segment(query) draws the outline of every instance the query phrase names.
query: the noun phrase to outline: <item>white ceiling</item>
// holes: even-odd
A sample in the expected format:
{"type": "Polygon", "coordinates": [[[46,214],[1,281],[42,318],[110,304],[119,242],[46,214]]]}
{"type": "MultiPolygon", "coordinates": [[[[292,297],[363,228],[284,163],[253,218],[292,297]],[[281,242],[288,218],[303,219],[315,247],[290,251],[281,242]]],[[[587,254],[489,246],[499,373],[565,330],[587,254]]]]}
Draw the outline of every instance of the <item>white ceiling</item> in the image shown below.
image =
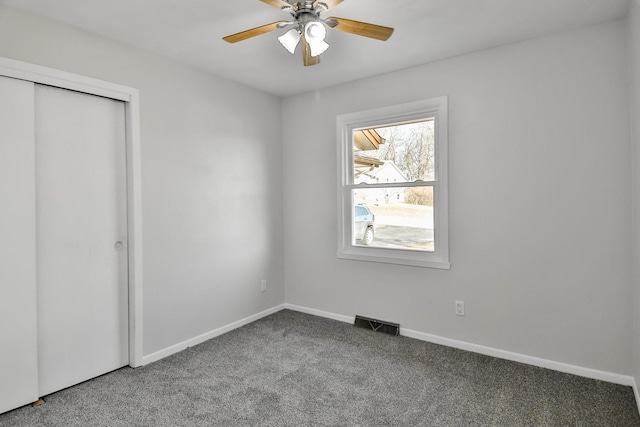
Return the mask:
{"type": "Polygon", "coordinates": [[[179,60],[222,76],[280,96],[295,94],[413,66],[482,49],[623,17],[628,7],[628,0],[347,0],[322,16],[334,16],[363,21],[396,28],[394,34],[385,42],[330,30],[327,40],[331,47],[323,54],[319,65],[304,68],[299,49],[293,57],[279,43],[276,37],[288,29],[263,35],[234,44],[225,43],[221,37],[279,20],[288,20],[290,15],[257,0],[0,0],[0,4],[54,19],[80,28],[179,60]]]}

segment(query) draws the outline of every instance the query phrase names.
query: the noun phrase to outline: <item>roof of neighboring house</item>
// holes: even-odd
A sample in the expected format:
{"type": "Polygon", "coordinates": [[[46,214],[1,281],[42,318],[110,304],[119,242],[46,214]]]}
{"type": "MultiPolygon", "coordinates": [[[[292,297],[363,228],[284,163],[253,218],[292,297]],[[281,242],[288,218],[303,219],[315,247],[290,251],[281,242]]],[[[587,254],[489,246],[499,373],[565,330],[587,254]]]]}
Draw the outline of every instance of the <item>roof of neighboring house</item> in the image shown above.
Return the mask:
{"type": "Polygon", "coordinates": [[[383,161],[373,158],[359,155],[355,154],[353,158],[354,158],[354,164],[355,168],[372,167],[376,167],[381,166],[385,163],[383,161]]]}
{"type": "Polygon", "coordinates": [[[361,130],[357,130],[353,132],[354,143],[355,147],[359,150],[378,150],[380,145],[386,143],[385,139],[380,136],[375,129],[363,129],[361,130]]]}
{"type": "Polygon", "coordinates": [[[373,180],[377,179],[382,173],[387,174],[387,178],[389,178],[388,172],[390,168],[391,170],[392,176],[395,175],[393,182],[405,182],[406,178],[404,174],[393,161],[388,160],[383,162],[381,166],[372,167],[365,170],[361,170],[356,174],[358,179],[363,182],[366,182],[367,178],[373,180]],[[362,181],[364,177],[365,181],[362,181]]]}

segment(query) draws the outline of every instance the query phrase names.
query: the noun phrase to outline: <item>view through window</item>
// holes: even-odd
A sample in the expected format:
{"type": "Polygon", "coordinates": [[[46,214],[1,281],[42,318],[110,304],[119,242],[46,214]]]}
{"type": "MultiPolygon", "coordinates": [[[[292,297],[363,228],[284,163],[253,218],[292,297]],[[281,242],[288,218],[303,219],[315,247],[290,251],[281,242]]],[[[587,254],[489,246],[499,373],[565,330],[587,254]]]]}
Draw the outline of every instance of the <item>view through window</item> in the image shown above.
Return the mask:
{"type": "Polygon", "coordinates": [[[342,259],[399,264],[431,268],[450,269],[449,255],[448,196],[448,98],[443,96],[435,98],[343,114],[336,116],[338,153],[338,202],[337,256],[342,259]]]}
{"type": "Polygon", "coordinates": [[[351,190],[353,204],[352,245],[360,246],[433,252],[435,247],[434,228],[434,195],[436,152],[434,118],[426,118],[418,121],[353,130],[353,186],[351,190]]]}

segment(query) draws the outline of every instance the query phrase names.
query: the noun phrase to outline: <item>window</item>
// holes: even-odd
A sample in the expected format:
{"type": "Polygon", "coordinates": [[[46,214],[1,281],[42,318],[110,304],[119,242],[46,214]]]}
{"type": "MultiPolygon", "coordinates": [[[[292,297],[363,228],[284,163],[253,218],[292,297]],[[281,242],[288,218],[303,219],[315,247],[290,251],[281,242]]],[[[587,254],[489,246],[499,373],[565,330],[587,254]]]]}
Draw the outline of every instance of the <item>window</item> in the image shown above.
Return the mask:
{"type": "Polygon", "coordinates": [[[447,166],[447,97],[441,97],[429,100],[337,116],[338,145],[339,197],[338,258],[449,269],[447,166]]]}

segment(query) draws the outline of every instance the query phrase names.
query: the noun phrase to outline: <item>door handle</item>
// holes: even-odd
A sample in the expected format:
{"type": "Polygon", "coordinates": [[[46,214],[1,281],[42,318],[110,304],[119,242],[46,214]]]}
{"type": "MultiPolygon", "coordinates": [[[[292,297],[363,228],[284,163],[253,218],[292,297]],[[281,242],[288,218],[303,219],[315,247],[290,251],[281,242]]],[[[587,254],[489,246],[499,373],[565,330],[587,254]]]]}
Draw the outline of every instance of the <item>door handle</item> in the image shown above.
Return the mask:
{"type": "Polygon", "coordinates": [[[118,250],[122,248],[123,247],[123,243],[120,241],[116,241],[118,242],[115,242],[114,246],[116,250],[118,250]]]}

